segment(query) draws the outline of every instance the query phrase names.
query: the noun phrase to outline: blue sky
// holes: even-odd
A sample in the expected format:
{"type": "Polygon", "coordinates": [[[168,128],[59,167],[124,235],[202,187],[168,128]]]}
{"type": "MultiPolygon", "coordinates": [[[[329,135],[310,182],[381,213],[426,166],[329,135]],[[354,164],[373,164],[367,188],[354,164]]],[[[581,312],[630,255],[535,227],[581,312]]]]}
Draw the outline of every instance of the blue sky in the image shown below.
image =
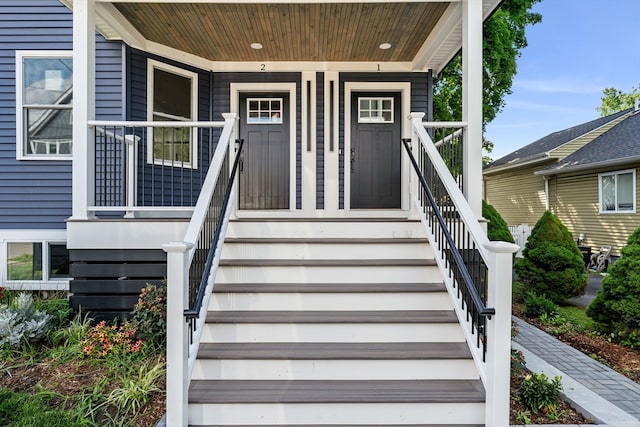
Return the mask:
{"type": "Polygon", "coordinates": [[[612,87],[628,92],[640,84],[640,0],[543,0],[534,6],[533,11],[540,13],[543,18],[541,23],[527,28],[528,47],[523,50],[518,62],[518,72],[514,79],[512,93],[505,98],[505,107],[495,120],[487,125],[485,137],[494,143],[494,149],[490,157],[497,159],[548,134],[597,118],[600,114],[595,110],[601,103],[602,89],[612,87]]]}

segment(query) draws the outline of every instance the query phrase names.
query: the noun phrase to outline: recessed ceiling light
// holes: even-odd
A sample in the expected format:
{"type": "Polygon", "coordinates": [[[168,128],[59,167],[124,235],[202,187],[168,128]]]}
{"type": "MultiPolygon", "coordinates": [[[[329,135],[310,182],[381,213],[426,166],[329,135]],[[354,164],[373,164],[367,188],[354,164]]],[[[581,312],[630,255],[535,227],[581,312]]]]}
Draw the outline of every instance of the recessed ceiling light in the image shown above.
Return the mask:
{"type": "Polygon", "coordinates": [[[255,42],[253,43],[251,43],[250,47],[253,49],[258,50],[263,48],[263,45],[261,43],[255,42]]]}
{"type": "Polygon", "coordinates": [[[379,47],[380,49],[385,50],[390,49],[392,45],[390,43],[386,42],[379,45],[379,47]]]}

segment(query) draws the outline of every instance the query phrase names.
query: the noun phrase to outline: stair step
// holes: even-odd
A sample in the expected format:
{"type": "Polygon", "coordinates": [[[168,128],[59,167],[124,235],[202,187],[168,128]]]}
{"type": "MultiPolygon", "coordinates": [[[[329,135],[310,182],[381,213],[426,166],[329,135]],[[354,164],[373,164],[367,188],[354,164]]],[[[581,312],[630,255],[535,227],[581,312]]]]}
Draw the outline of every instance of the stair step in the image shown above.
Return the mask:
{"type": "Polygon", "coordinates": [[[242,324],[265,323],[365,323],[369,324],[374,323],[457,323],[458,321],[453,310],[389,310],[385,311],[358,311],[354,312],[336,311],[248,311],[207,312],[206,323],[229,323],[242,324]]]}
{"type": "MultiPolygon", "coordinates": [[[[480,424],[413,424],[385,424],[384,427],[485,427],[480,424]]],[[[258,425],[254,424],[255,425],[219,425],[216,427],[309,427],[309,424],[295,424],[297,425],[290,424],[266,425],[262,424],[258,425]]],[[[381,425],[379,424],[321,424],[322,427],[381,427],[381,425]]],[[[190,424],[190,427],[207,427],[206,425],[198,426],[190,424]]]]}
{"type": "Polygon", "coordinates": [[[443,403],[484,402],[485,394],[481,381],[477,380],[366,380],[352,381],[330,380],[291,380],[287,381],[269,380],[193,380],[190,387],[189,398],[190,403],[231,403],[236,404],[245,403],[272,404],[295,403],[335,403],[339,404],[360,403],[443,403]]]}
{"type": "Polygon", "coordinates": [[[298,266],[321,267],[345,267],[354,266],[361,267],[365,266],[374,267],[387,267],[392,266],[396,267],[415,266],[437,266],[436,260],[430,259],[342,259],[338,260],[334,259],[221,259],[219,266],[262,266],[266,267],[275,266],[298,266]]]}
{"type": "Polygon", "coordinates": [[[424,237],[400,237],[396,238],[390,237],[366,238],[342,238],[338,237],[332,238],[324,238],[318,237],[314,238],[284,237],[277,238],[261,237],[230,237],[225,239],[225,243],[244,244],[287,244],[291,243],[298,244],[329,244],[333,245],[348,244],[428,244],[429,242],[428,238],[424,237]]]}
{"type": "Polygon", "coordinates": [[[376,292],[380,293],[401,292],[423,292],[427,293],[436,292],[445,292],[446,288],[443,283],[219,283],[214,286],[213,293],[222,293],[226,292],[243,293],[263,292],[274,293],[286,293],[291,292],[302,293],[306,292],[313,293],[369,293],[376,292]]]}
{"type": "Polygon", "coordinates": [[[373,360],[382,359],[400,360],[421,359],[471,359],[471,354],[466,343],[202,343],[199,349],[198,359],[276,359],[289,360],[293,359],[320,360],[360,360],[369,359],[373,360]]]}

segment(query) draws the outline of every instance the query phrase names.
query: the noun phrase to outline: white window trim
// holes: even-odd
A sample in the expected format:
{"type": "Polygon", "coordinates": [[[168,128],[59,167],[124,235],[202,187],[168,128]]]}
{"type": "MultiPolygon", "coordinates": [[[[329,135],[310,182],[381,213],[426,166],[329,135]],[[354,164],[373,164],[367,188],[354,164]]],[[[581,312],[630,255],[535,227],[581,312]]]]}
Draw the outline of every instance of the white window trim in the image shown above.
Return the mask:
{"type": "MultiPolygon", "coordinates": [[[[148,59],[147,66],[147,121],[153,121],[153,107],[154,69],[158,69],[188,78],[192,80],[191,93],[191,121],[197,121],[198,91],[198,74],[184,69],[160,62],[152,59],[148,59]]],[[[175,167],[180,167],[196,169],[198,164],[197,149],[198,139],[195,130],[192,130],[190,138],[190,162],[177,162],[161,159],[153,160],[153,129],[149,128],[147,132],[147,163],[175,167]]]]}
{"type": "Polygon", "coordinates": [[[16,81],[16,160],[27,160],[68,161],[72,160],[72,154],[66,155],[25,155],[24,144],[26,144],[25,137],[23,106],[23,58],[53,58],[58,57],[73,59],[73,51],[53,50],[16,50],[16,57],[15,71],[16,81]]]}
{"type": "MultiPolygon", "coordinates": [[[[637,209],[636,176],[636,169],[628,169],[624,170],[614,171],[603,173],[598,174],[598,192],[599,214],[635,214],[637,209]],[[603,195],[602,182],[602,178],[606,176],[626,174],[631,172],[632,176],[633,210],[618,210],[617,200],[615,205],[616,209],[614,210],[604,210],[603,208],[604,204],[602,199],[603,195]]],[[[617,177],[616,179],[616,196],[617,194],[617,177]]]]}
{"type": "Polygon", "coordinates": [[[0,240],[0,285],[8,289],[17,290],[68,290],[71,278],[48,279],[49,269],[49,244],[66,244],[66,230],[2,230],[3,237],[0,240]],[[42,243],[43,251],[43,280],[8,280],[8,243],[42,243]]]}

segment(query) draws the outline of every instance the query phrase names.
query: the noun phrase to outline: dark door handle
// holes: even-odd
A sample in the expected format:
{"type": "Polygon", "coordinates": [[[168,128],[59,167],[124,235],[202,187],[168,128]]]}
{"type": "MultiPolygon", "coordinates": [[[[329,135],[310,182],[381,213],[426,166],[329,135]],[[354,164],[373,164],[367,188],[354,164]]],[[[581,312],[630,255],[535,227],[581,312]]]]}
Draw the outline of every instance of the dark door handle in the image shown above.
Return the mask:
{"type": "Polygon", "coordinates": [[[352,174],[354,172],[355,154],[355,149],[353,148],[351,148],[350,157],[350,162],[351,170],[352,174]]]}

